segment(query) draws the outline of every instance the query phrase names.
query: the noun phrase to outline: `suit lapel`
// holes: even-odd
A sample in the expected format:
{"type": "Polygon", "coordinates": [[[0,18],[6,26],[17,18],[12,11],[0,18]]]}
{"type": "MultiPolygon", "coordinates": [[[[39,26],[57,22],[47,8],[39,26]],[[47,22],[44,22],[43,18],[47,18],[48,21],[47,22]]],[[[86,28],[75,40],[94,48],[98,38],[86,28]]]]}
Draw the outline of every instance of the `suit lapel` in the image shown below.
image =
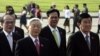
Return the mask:
{"type": "Polygon", "coordinates": [[[92,33],[90,33],[90,37],[91,49],[91,53],[93,51],[95,43],[94,40],[95,36],[92,35],[92,33]]]}
{"type": "Polygon", "coordinates": [[[88,46],[84,37],[82,33],[80,31],[80,34],[79,34],[81,38],[80,37],[80,41],[83,41],[79,43],[83,44],[84,48],[88,50],[89,52],[90,50],[88,46]]]}
{"type": "Polygon", "coordinates": [[[50,26],[47,26],[48,30],[49,37],[50,36],[51,36],[50,40],[51,38],[50,42],[51,40],[58,49],[58,47],[55,40],[55,39],[49,27],[50,26]]]}
{"type": "Polygon", "coordinates": [[[63,40],[62,37],[63,39],[62,35],[63,37],[63,32],[61,31],[59,27],[57,27],[60,35],[59,34],[60,38],[60,47],[63,40]]]}
{"type": "Polygon", "coordinates": [[[28,38],[28,45],[30,46],[30,50],[34,53],[33,54],[37,56],[38,54],[36,50],[35,44],[34,43],[30,37],[26,37],[28,38]]]}
{"type": "Polygon", "coordinates": [[[2,30],[1,34],[2,32],[1,36],[2,34],[2,38],[3,42],[2,40],[4,47],[5,45],[5,49],[7,49],[11,51],[12,52],[8,41],[6,36],[2,30]]]}
{"type": "Polygon", "coordinates": [[[40,56],[43,51],[44,47],[43,40],[42,41],[41,37],[39,37],[40,47],[40,56]]]}

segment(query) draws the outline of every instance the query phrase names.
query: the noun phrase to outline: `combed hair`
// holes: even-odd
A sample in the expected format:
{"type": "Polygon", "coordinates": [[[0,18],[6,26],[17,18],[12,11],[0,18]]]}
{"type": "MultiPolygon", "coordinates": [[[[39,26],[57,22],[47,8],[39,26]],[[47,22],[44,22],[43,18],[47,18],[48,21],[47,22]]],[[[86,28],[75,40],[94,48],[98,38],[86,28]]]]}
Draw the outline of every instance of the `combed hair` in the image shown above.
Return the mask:
{"type": "Polygon", "coordinates": [[[92,17],[87,13],[84,13],[80,14],[78,21],[78,23],[81,23],[82,20],[87,18],[91,18],[91,22],[92,21],[92,17]]]}
{"type": "Polygon", "coordinates": [[[42,23],[39,18],[31,18],[28,22],[27,26],[29,26],[30,25],[32,21],[39,21],[41,24],[42,26],[42,23]]]}
{"type": "Polygon", "coordinates": [[[60,17],[60,13],[59,10],[55,9],[51,9],[49,10],[48,10],[46,14],[47,14],[48,18],[49,16],[52,12],[57,12],[58,16],[59,17],[60,17]]]}

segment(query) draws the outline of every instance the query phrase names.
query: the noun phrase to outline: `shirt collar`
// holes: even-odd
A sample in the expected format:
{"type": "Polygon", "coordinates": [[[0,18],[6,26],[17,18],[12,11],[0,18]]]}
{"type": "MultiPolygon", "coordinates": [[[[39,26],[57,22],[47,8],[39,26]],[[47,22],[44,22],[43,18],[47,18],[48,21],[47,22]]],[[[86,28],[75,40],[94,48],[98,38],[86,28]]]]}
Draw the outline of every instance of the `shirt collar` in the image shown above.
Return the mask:
{"type": "Polygon", "coordinates": [[[54,28],[49,25],[50,30],[53,31],[55,30],[58,31],[57,27],[55,28],[54,28]]]}
{"type": "Polygon", "coordinates": [[[35,42],[35,38],[36,39],[40,40],[39,39],[37,36],[36,38],[34,37],[30,34],[29,35],[33,42],[35,42]]]}
{"type": "Polygon", "coordinates": [[[12,32],[9,33],[11,34],[8,33],[3,29],[4,34],[7,36],[7,35],[11,35],[12,37],[12,32]]]}
{"type": "MultiPolygon", "coordinates": [[[[85,39],[86,35],[85,33],[81,31],[85,39]]],[[[90,33],[88,33],[89,38],[90,37],[90,33]]]]}

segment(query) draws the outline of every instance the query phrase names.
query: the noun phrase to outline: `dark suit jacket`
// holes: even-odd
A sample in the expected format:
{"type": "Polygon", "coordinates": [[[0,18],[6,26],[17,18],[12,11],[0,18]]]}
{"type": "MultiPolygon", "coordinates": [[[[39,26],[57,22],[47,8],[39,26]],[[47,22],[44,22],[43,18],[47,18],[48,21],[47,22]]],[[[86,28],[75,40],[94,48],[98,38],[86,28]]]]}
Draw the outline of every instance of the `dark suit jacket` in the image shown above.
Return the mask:
{"type": "Polygon", "coordinates": [[[44,27],[41,31],[40,36],[44,37],[48,39],[50,43],[50,47],[53,49],[50,49],[52,54],[50,55],[53,56],[66,56],[66,34],[65,30],[59,27],[57,27],[59,31],[60,35],[61,42],[60,43],[60,47],[58,47],[56,43],[53,35],[49,27],[50,26],[48,26],[44,27]]]}
{"type": "MultiPolygon", "coordinates": [[[[23,29],[20,28],[15,26],[15,32],[13,33],[17,33],[21,38],[24,38],[24,33],[23,29]]],[[[2,31],[2,27],[0,30],[1,31],[2,31]]]]}
{"type": "Polygon", "coordinates": [[[9,43],[6,37],[6,36],[2,30],[0,33],[0,56],[14,56],[15,48],[16,41],[20,39],[20,36],[18,35],[19,34],[13,33],[13,51],[11,51],[9,43]]]}
{"type": "Polygon", "coordinates": [[[24,33],[23,29],[19,28],[20,27],[15,27],[15,33],[20,34],[18,35],[22,38],[24,38],[24,33]]]}
{"type": "MultiPolygon", "coordinates": [[[[36,50],[36,48],[33,41],[32,40],[29,36],[25,38],[18,41],[16,47],[15,56],[39,56],[36,50]]],[[[43,38],[39,38],[40,46],[40,56],[49,56],[49,48],[50,50],[48,40],[43,38]]]]}
{"type": "Polygon", "coordinates": [[[91,45],[91,49],[90,51],[84,37],[80,31],[79,31],[69,37],[67,49],[67,56],[99,56],[99,36],[96,34],[92,32],[90,32],[90,39],[91,45]]]}

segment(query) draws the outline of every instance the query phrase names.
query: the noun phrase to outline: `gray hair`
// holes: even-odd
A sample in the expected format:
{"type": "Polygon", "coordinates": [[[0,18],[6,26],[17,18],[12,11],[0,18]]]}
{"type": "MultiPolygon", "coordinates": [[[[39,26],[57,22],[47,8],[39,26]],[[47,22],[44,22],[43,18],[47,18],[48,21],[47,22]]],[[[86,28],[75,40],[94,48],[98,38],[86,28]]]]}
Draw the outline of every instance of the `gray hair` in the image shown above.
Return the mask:
{"type": "Polygon", "coordinates": [[[28,22],[27,26],[29,26],[30,25],[32,21],[39,21],[42,26],[42,23],[39,18],[31,18],[28,22]]]}

